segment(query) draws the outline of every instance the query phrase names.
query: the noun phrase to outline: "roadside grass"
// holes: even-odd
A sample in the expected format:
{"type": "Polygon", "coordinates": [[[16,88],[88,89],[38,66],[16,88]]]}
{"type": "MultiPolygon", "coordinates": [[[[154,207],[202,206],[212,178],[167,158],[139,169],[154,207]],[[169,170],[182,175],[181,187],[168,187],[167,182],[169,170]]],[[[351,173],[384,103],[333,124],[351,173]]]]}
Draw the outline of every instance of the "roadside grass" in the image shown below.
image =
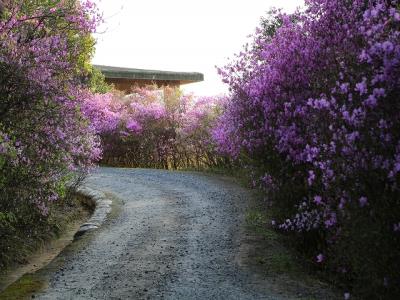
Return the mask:
{"type": "Polygon", "coordinates": [[[30,299],[32,294],[34,294],[38,292],[44,288],[47,282],[41,280],[34,276],[30,274],[26,274],[17,281],[12,284],[4,291],[0,295],[0,300],[17,300],[30,299]]]}
{"type": "Polygon", "coordinates": [[[285,236],[277,232],[270,226],[272,217],[263,208],[259,207],[257,208],[251,208],[247,211],[245,221],[246,219],[246,229],[251,233],[257,236],[261,239],[265,249],[259,248],[260,253],[255,258],[255,260],[258,264],[263,265],[266,274],[285,274],[293,278],[297,277],[304,272],[304,267],[301,263],[295,252],[290,249],[286,244],[285,236]]]}

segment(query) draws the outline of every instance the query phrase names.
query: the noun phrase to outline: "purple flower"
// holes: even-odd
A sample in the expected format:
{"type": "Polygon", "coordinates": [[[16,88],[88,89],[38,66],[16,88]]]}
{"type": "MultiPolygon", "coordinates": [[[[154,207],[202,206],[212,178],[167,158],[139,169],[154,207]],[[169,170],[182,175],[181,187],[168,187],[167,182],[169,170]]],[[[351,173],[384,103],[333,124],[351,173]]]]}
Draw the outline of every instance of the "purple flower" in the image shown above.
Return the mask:
{"type": "Polygon", "coordinates": [[[390,53],[394,50],[394,46],[392,42],[388,41],[386,41],[382,43],[382,48],[385,52],[390,53]]]}
{"type": "Polygon", "coordinates": [[[330,216],[326,219],[324,223],[326,228],[328,228],[334,226],[337,222],[336,213],[334,212],[332,212],[328,215],[330,216]]]}
{"type": "Polygon", "coordinates": [[[360,82],[356,84],[356,89],[354,89],[360,93],[360,95],[362,95],[367,93],[367,89],[366,78],[364,78],[363,81],[360,82]]]}
{"type": "Polygon", "coordinates": [[[350,83],[342,83],[340,86],[340,91],[344,94],[346,94],[348,92],[349,84],[350,83]]]}
{"type": "Polygon", "coordinates": [[[308,176],[307,180],[308,184],[309,185],[311,186],[315,179],[315,175],[314,171],[310,170],[309,172],[308,170],[308,176]]]}
{"type": "Polygon", "coordinates": [[[359,203],[360,207],[363,207],[367,205],[368,203],[368,199],[365,197],[363,196],[359,198],[359,203]]]}
{"type": "Polygon", "coordinates": [[[371,96],[370,94],[365,102],[367,106],[371,107],[375,107],[377,104],[377,100],[375,96],[376,95],[371,94],[371,96]]]}
{"type": "Polygon", "coordinates": [[[322,203],[322,197],[318,195],[317,195],[315,196],[314,197],[314,203],[318,204],[316,205],[321,205],[322,203]]]}
{"type": "Polygon", "coordinates": [[[129,120],[127,123],[126,128],[130,131],[134,133],[140,133],[142,130],[142,126],[135,120],[129,120]]]}
{"type": "Polygon", "coordinates": [[[321,253],[317,255],[316,258],[317,263],[322,263],[324,260],[324,255],[321,253]]]}

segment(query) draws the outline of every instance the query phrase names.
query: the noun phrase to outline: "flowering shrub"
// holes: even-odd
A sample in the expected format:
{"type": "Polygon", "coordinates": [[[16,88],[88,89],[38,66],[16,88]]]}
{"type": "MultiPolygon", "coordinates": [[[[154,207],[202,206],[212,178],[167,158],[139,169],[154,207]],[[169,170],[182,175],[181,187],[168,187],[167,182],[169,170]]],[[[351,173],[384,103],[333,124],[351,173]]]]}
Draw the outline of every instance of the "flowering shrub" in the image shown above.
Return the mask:
{"type": "Polygon", "coordinates": [[[220,71],[224,81],[230,85],[231,98],[213,133],[221,151],[235,158],[253,157],[253,170],[259,174],[259,182],[267,193],[276,215],[276,227],[298,237],[298,244],[321,268],[327,268],[341,275],[348,286],[365,297],[384,298],[399,296],[400,273],[397,266],[400,262],[400,238],[397,224],[400,219],[400,122],[399,82],[400,74],[400,13],[397,1],[331,0],[307,0],[305,9],[290,15],[272,11],[255,34],[253,43],[230,64],[220,71]]]}
{"type": "MultiPolygon", "coordinates": [[[[100,145],[94,130],[80,111],[80,106],[88,95],[80,80],[84,73],[84,64],[91,56],[92,46],[87,47],[86,43],[99,20],[99,16],[93,3],[89,1],[78,2],[74,0],[62,1],[13,1],[4,1],[0,21],[0,212],[4,215],[14,215],[13,219],[21,227],[37,223],[49,214],[49,206],[56,200],[65,196],[73,171],[85,172],[101,154],[100,145]]],[[[1,240],[13,239],[0,224],[1,240]]],[[[1,254],[6,249],[0,248],[1,254]]]]}
{"type": "Polygon", "coordinates": [[[116,93],[98,94],[91,97],[87,97],[82,109],[86,117],[90,119],[96,131],[100,134],[104,148],[104,155],[102,163],[120,166],[164,168],[189,168],[194,167],[198,168],[216,166],[222,163],[214,148],[214,144],[210,135],[210,130],[216,117],[220,98],[208,98],[194,99],[190,96],[182,95],[179,89],[165,87],[161,90],[151,86],[145,88],[135,88],[132,94],[125,96],[116,93]]]}

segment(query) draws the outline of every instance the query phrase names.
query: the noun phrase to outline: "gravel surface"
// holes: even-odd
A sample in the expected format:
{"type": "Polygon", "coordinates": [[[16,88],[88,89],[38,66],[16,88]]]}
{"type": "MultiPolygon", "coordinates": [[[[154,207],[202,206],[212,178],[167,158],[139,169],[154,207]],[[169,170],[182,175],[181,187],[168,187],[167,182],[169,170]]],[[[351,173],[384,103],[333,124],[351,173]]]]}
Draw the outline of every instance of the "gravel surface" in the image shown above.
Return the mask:
{"type": "Polygon", "coordinates": [[[92,189],[99,190],[119,201],[119,213],[106,222],[101,228],[74,242],[72,248],[63,252],[60,257],[41,272],[47,276],[49,281],[48,288],[35,297],[41,299],[297,299],[271,287],[271,283],[240,264],[239,250],[243,237],[243,227],[245,206],[250,195],[248,191],[236,185],[232,181],[215,176],[209,176],[193,172],[176,172],[159,170],[137,169],[101,168],[87,179],[85,184],[92,189]]]}

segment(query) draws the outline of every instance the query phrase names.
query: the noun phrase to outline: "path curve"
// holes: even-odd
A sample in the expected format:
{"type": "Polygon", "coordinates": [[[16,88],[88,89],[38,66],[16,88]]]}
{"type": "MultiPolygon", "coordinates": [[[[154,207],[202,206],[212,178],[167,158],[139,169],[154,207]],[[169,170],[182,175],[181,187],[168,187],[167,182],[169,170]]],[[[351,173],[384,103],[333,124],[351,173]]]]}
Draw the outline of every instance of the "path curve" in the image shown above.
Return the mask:
{"type": "Polygon", "coordinates": [[[247,200],[250,195],[248,191],[223,178],[192,172],[176,172],[159,170],[137,169],[100,168],[87,179],[85,185],[120,200],[120,213],[97,230],[84,237],[72,251],[66,251],[54,262],[41,272],[50,278],[48,288],[36,297],[40,299],[288,299],[292,297],[275,294],[268,288],[269,282],[259,283],[251,272],[240,266],[238,255],[243,232],[244,213],[247,200]]]}

